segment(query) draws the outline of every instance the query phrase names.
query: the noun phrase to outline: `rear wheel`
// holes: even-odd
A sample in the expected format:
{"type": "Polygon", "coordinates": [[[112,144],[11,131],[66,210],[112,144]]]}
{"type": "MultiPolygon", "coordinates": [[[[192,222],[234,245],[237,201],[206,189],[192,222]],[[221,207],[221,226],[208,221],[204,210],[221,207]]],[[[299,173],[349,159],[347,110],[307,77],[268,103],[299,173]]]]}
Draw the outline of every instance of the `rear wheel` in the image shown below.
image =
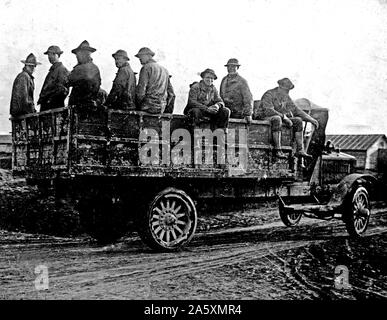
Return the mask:
{"type": "Polygon", "coordinates": [[[193,236],[196,230],[197,220],[197,214],[195,206],[191,198],[186,193],[181,190],[173,188],[167,188],[158,194],[150,203],[146,211],[141,218],[139,232],[140,236],[145,243],[153,249],[165,251],[173,251],[183,247],[189,243],[193,236]]]}
{"type": "Polygon", "coordinates": [[[359,186],[351,193],[345,208],[344,220],[345,220],[347,230],[350,235],[354,237],[360,237],[366,230],[368,226],[371,211],[368,192],[365,187],[359,186]]]}

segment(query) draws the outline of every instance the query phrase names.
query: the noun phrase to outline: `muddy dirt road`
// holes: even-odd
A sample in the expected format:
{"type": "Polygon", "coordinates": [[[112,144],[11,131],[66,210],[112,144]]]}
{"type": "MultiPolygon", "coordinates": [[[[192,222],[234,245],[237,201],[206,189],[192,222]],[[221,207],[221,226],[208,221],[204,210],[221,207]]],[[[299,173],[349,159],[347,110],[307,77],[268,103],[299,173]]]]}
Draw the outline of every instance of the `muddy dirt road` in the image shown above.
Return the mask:
{"type": "Polygon", "coordinates": [[[347,237],[344,224],[337,221],[327,222],[305,219],[294,230],[284,227],[277,216],[276,209],[258,213],[253,210],[227,215],[240,216],[239,221],[247,217],[261,217],[267,222],[259,225],[252,223],[245,227],[210,228],[207,221],[226,221],[227,216],[221,215],[206,219],[200,219],[199,232],[184,251],[173,253],[156,253],[149,250],[134,234],[124,238],[114,246],[100,247],[87,238],[61,238],[4,231],[0,231],[0,299],[7,299],[295,299],[332,299],[387,298],[387,209],[380,208],[373,211],[367,235],[362,240],[352,240],[347,237]],[[348,268],[348,280],[343,288],[335,286],[335,269],[339,264],[348,268]],[[42,281],[46,269],[49,283],[42,281]],[[48,290],[36,290],[43,289],[48,285],[48,290]]]}

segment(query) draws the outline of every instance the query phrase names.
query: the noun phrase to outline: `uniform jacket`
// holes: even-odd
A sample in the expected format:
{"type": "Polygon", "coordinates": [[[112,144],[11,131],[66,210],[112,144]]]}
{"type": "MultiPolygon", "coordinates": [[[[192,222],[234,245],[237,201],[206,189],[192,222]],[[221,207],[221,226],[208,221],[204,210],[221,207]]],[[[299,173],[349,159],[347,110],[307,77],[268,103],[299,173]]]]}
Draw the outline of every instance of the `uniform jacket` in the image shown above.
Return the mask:
{"type": "Polygon", "coordinates": [[[40,95],[38,102],[41,106],[40,112],[54,108],[64,107],[64,101],[69,92],[67,85],[68,78],[69,72],[64,66],[61,62],[55,62],[51,67],[45,79],[40,95]]]}
{"type": "Polygon", "coordinates": [[[193,108],[199,108],[203,110],[207,110],[207,108],[215,104],[216,104],[220,107],[224,107],[224,103],[217,90],[214,85],[207,87],[202,79],[200,82],[193,83],[190,88],[188,102],[186,107],[184,110],[184,114],[186,114],[193,108]]]}
{"type": "Polygon", "coordinates": [[[273,116],[278,115],[282,117],[284,114],[289,117],[299,117],[306,121],[311,119],[311,117],[298,107],[293,102],[288,94],[279,92],[278,87],[268,90],[262,97],[262,98],[256,109],[254,111],[254,119],[264,119],[273,116]]]}
{"type": "Polygon", "coordinates": [[[107,98],[106,105],[112,108],[123,110],[132,109],[136,109],[135,102],[136,77],[128,62],[125,65],[119,68],[115,78],[113,84],[112,88],[107,98]]]}
{"type": "Polygon", "coordinates": [[[88,103],[97,101],[97,97],[101,83],[101,79],[99,70],[97,66],[92,62],[91,58],[90,61],[86,63],[82,64],[77,64],[71,72],[68,78],[68,84],[72,89],[69,100],[69,105],[74,105],[88,103]]]}
{"type": "Polygon", "coordinates": [[[223,78],[221,83],[220,90],[220,95],[224,102],[226,107],[228,107],[231,111],[231,118],[243,118],[247,116],[251,116],[253,112],[253,97],[249,88],[247,81],[242,77],[238,73],[234,75],[228,75],[223,78]]]}
{"type": "Polygon", "coordinates": [[[15,79],[13,84],[11,100],[10,107],[10,112],[11,116],[18,116],[26,114],[35,112],[34,101],[34,87],[35,89],[34,81],[34,77],[26,71],[26,68],[23,68],[23,70],[15,79]]]}
{"type": "Polygon", "coordinates": [[[167,69],[158,64],[152,59],[142,67],[140,72],[138,84],[136,88],[136,98],[141,111],[148,111],[154,113],[163,113],[166,106],[167,100],[167,93],[169,78],[169,74],[167,69]]]}

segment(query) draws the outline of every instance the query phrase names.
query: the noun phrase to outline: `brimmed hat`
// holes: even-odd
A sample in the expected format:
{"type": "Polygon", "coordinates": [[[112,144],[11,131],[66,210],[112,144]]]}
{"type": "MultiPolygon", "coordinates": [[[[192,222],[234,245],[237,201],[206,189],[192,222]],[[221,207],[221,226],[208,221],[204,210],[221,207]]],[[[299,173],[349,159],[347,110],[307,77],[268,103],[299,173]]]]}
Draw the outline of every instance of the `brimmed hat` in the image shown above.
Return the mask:
{"type": "Polygon", "coordinates": [[[64,52],[58,47],[60,46],[53,45],[49,47],[46,52],[43,53],[46,55],[50,52],[60,55],[64,52]]]}
{"type": "Polygon", "coordinates": [[[287,78],[284,78],[277,81],[277,82],[279,86],[284,88],[290,90],[294,88],[294,84],[287,78]]]}
{"type": "Polygon", "coordinates": [[[152,56],[152,58],[155,54],[152,50],[146,47],[142,47],[144,48],[141,48],[137,54],[136,53],[135,57],[139,58],[140,55],[145,55],[147,54],[152,56]]]}
{"type": "Polygon", "coordinates": [[[225,66],[227,67],[229,65],[235,65],[239,67],[240,67],[239,61],[235,58],[230,58],[225,66]]]}
{"type": "Polygon", "coordinates": [[[215,74],[214,70],[208,68],[206,69],[202,72],[200,74],[201,77],[204,78],[205,74],[208,73],[212,74],[214,76],[214,80],[218,79],[217,78],[216,74],[215,74]]]}
{"type": "Polygon", "coordinates": [[[117,56],[121,56],[125,58],[126,60],[130,60],[126,51],[124,50],[118,49],[120,50],[118,50],[114,53],[112,55],[113,59],[114,58],[117,56]]]}
{"type": "Polygon", "coordinates": [[[97,50],[94,48],[90,47],[90,46],[87,40],[84,41],[76,48],[71,51],[72,53],[76,54],[78,51],[83,50],[91,52],[95,52],[97,50]]]}
{"type": "Polygon", "coordinates": [[[32,53],[31,53],[27,56],[26,60],[21,60],[22,63],[26,65],[32,65],[36,66],[37,65],[41,65],[41,63],[37,61],[37,60],[34,54],[32,53]]]}

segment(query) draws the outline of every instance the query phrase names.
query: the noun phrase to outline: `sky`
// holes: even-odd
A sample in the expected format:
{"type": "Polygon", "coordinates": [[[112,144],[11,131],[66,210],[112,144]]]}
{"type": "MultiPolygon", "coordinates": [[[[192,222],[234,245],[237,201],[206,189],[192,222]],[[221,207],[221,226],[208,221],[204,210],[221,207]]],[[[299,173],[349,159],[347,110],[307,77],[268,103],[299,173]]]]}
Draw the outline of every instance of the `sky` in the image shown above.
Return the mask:
{"type": "Polygon", "coordinates": [[[13,81],[24,65],[19,61],[25,59],[30,52],[34,53],[42,64],[35,70],[35,103],[38,98],[45,77],[50,67],[47,56],[43,54],[50,45],[59,45],[64,52],[60,59],[70,71],[76,65],[76,57],[70,51],[86,39],[97,51],[91,56],[101,72],[103,90],[110,91],[117,69],[111,55],[119,48],[128,52],[133,70],[139,73],[141,66],[135,55],[142,46],[150,47],[156,54],[154,59],[169,70],[176,95],[175,113],[182,113],[188,98],[189,84],[200,79],[199,73],[208,67],[214,69],[218,77],[214,84],[219,88],[221,80],[227,73],[224,65],[229,58],[237,58],[241,65],[239,72],[248,82],[255,101],[259,100],[265,91],[277,86],[277,80],[288,76],[296,86],[289,94],[293,99],[307,98],[320,106],[328,108],[330,112],[327,134],[365,134],[378,133],[387,134],[387,0],[162,0],[0,0],[0,133],[8,133],[11,129],[9,118],[9,104],[13,81]]]}

